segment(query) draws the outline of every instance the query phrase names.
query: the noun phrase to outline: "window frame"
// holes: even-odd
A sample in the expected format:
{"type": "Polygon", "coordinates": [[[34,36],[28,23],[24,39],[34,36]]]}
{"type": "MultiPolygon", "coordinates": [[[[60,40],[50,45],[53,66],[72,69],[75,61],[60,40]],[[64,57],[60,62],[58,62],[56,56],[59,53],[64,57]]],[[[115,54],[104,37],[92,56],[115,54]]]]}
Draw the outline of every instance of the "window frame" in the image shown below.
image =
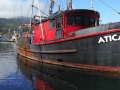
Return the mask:
{"type": "MultiPolygon", "coordinates": [[[[83,24],[83,16],[81,15],[75,15],[74,18],[74,26],[82,26],[83,24]],[[80,17],[81,19],[81,24],[77,25],[75,24],[77,24],[76,21],[76,17],[80,17]]],[[[80,22],[80,21],[79,20],[79,22],[80,22]]]]}
{"type": "Polygon", "coordinates": [[[49,19],[49,30],[56,28],[56,20],[55,19],[51,19],[50,21],[49,19]]]}
{"type": "Polygon", "coordinates": [[[98,20],[100,19],[94,17],[81,15],[67,15],[66,18],[66,26],[87,26],[92,26],[91,23],[91,19],[93,18],[94,19],[93,23],[93,27],[94,26],[96,26],[95,22],[96,24],[96,19],[97,21],[97,27],[99,24],[98,20]],[[81,24],[75,25],[77,24],[76,21],[76,17],[81,17],[81,24]],[[74,19],[70,20],[72,21],[71,23],[70,21],[71,25],[69,23],[69,20],[68,19],[72,17],[74,19]],[[84,22],[88,21],[87,22],[87,23],[84,22]],[[86,17],[86,21],[85,19],[86,17]],[[74,24],[72,24],[72,23],[73,23],[74,24]],[[68,25],[68,24],[69,24],[69,25],[68,25]]]}
{"type": "Polygon", "coordinates": [[[68,15],[66,19],[66,26],[74,26],[74,16],[72,15],[68,15]],[[72,20],[73,18],[73,23],[68,25],[69,21],[68,22],[68,17],[73,17],[72,20]]]}
{"type": "Polygon", "coordinates": [[[62,28],[61,23],[62,25],[62,17],[58,17],[60,18],[56,18],[55,23],[55,28],[57,29],[62,28]]]}
{"type": "Polygon", "coordinates": [[[83,16],[83,26],[90,26],[90,16],[83,16]],[[85,24],[85,17],[87,17],[89,21],[88,20],[88,25],[85,24]]]}

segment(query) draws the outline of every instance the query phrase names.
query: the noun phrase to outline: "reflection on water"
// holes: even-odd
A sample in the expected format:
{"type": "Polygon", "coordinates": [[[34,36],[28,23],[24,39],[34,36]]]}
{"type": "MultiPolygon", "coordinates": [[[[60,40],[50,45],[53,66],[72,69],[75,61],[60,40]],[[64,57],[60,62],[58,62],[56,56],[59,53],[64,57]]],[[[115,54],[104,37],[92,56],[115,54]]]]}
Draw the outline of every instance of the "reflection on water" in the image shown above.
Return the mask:
{"type": "Polygon", "coordinates": [[[24,57],[18,56],[18,59],[16,59],[17,53],[16,55],[15,44],[13,43],[0,43],[0,90],[119,90],[120,88],[120,75],[116,74],[105,73],[99,72],[93,72],[88,71],[71,69],[66,67],[61,67],[45,64],[40,64],[37,70],[28,66],[18,61],[21,60],[25,59],[24,57]]]}
{"type": "Polygon", "coordinates": [[[32,90],[31,83],[32,82],[28,79],[26,78],[28,77],[24,76],[22,72],[21,73],[18,67],[18,66],[17,62],[18,63],[16,58],[17,54],[16,51],[15,47],[16,49],[15,43],[5,42],[0,42],[0,90],[32,90]]]}
{"type": "MultiPolygon", "coordinates": [[[[19,63],[20,70],[24,73],[24,75],[30,78],[30,76],[32,76],[35,78],[30,80],[33,81],[35,86],[33,86],[37,88],[37,90],[119,90],[120,88],[120,75],[113,74],[107,73],[97,72],[93,72],[82,70],[78,70],[72,69],[65,67],[57,67],[52,65],[52,66],[47,64],[43,64],[42,67],[43,68],[39,67],[39,70],[34,70],[36,69],[31,68],[28,66],[21,63],[19,63]]],[[[18,58],[21,59],[23,59],[23,57],[18,58]]]]}

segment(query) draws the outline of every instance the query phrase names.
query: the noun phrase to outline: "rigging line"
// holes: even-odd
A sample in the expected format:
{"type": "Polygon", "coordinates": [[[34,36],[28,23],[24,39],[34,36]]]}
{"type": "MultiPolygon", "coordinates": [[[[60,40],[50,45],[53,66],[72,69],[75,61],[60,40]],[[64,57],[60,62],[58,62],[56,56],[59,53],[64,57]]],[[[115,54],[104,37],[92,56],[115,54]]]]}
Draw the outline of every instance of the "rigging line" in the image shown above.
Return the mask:
{"type": "Polygon", "coordinates": [[[61,1],[63,0],[59,0],[61,8],[62,6],[63,5],[61,1]]]}
{"type": "Polygon", "coordinates": [[[66,7],[62,7],[64,8],[60,10],[65,10],[63,9],[67,8],[68,5],[64,6],[66,7]]]}
{"type": "Polygon", "coordinates": [[[120,14],[120,12],[119,12],[105,3],[103,1],[99,0],[101,2],[113,10],[119,14],[120,14]]]}
{"type": "Polygon", "coordinates": [[[33,11],[34,15],[38,15],[38,11],[36,9],[33,11]]]}
{"type": "Polygon", "coordinates": [[[45,13],[49,14],[49,5],[47,5],[44,12],[47,12],[45,13]]]}
{"type": "Polygon", "coordinates": [[[63,0],[60,0],[62,4],[62,7],[64,7],[64,5],[63,0]]]}
{"type": "Polygon", "coordinates": [[[68,2],[70,1],[66,0],[66,2],[65,7],[67,5],[68,7],[68,2]]]}
{"type": "MultiPolygon", "coordinates": [[[[47,8],[47,5],[49,1],[47,0],[46,3],[46,4],[43,10],[45,13],[45,9],[47,8]]],[[[43,29],[44,39],[45,37],[46,39],[46,35],[44,33],[45,33],[43,29]]],[[[40,15],[43,16],[43,13],[40,15]]],[[[39,0],[39,2],[40,2],[40,1],[39,0]]],[[[41,17],[41,19],[42,19],[42,18],[41,17]]]]}
{"type": "MultiPolygon", "coordinates": [[[[39,12],[37,10],[40,10],[40,12],[42,12],[42,14],[41,15],[46,14],[43,12],[44,10],[43,11],[39,9],[38,9],[38,7],[35,6],[38,6],[38,4],[40,3],[40,0],[38,0],[38,2],[37,5],[34,5],[34,8],[36,8],[37,9],[36,12],[39,12]]],[[[36,13],[36,16],[38,13],[36,13]]],[[[34,10],[35,13],[35,10],[34,10]]],[[[40,16],[38,15],[38,16],[40,16]]],[[[47,15],[47,14],[46,15],[47,15]]]]}
{"type": "Polygon", "coordinates": [[[15,4],[14,7],[14,23],[15,27],[14,25],[14,32],[16,27],[15,23],[16,25],[15,14],[15,4]]]}
{"type": "Polygon", "coordinates": [[[15,23],[15,4],[14,6],[14,25],[15,23]]]}
{"type": "MultiPolygon", "coordinates": [[[[41,16],[41,12],[39,12],[40,19],[40,23],[42,34],[42,38],[44,41],[44,36],[43,27],[41,22],[42,22],[41,16]]],[[[38,1],[38,8],[40,11],[40,7],[39,0],[38,1]]]]}
{"type": "MultiPolygon", "coordinates": [[[[23,20],[22,24],[24,24],[25,22],[29,16],[28,15],[29,14],[30,8],[31,7],[31,2],[30,3],[28,9],[27,15],[26,15],[27,17],[25,18],[25,20],[23,20]]],[[[30,0],[31,1],[31,0],[30,0]]]]}
{"type": "Polygon", "coordinates": [[[23,21],[22,14],[22,4],[21,7],[21,22],[20,22],[22,26],[22,19],[23,21]]]}
{"type": "MultiPolygon", "coordinates": [[[[33,11],[34,15],[38,15],[38,10],[34,9],[33,11]]],[[[35,6],[39,6],[37,5],[39,4],[35,5],[35,6]]]]}
{"type": "Polygon", "coordinates": [[[31,5],[41,12],[47,16],[48,16],[48,15],[44,13],[44,12],[33,5],[31,5]]]}
{"type": "Polygon", "coordinates": [[[66,2],[63,2],[63,0],[61,0],[62,4],[62,9],[66,4],[66,2]]]}
{"type": "MultiPolygon", "coordinates": [[[[43,11],[45,11],[47,7],[47,5],[49,1],[47,0],[46,3],[45,7],[44,7],[43,11]]],[[[43,13],[42,14],[43,16],[43,13]]]]}
{"type": "Polygon", "coordinates": [[[22,4],[21,6],[21,29],[23,29],[23,25],[22,24],[23,20],[22,11],[22,4]]]}
{"type": "Polygon", "coordinates": [[[65,5],[66,7],[66,2],[63,2],[63,0],[61,0],[63,9],[64,7],[65,5]]]}
{"type": "Polygon", "coordinates": [[[67,0],[65,5],[62,10],[63,10],[68,7],[68,2],[70,1],[67,0]]]}

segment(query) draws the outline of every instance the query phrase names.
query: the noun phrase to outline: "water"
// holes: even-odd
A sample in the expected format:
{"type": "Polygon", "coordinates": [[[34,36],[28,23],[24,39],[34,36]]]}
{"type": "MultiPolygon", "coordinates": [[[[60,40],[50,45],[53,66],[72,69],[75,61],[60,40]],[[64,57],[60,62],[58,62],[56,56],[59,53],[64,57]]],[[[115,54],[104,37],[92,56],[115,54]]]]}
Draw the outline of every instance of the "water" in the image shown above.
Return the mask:
{"type": "Polygon", "coordinates": [[[0,90],[32,90],[31,82],[27,77],[23,75],[23,72],[21,72],[18,66],[19,66],[18,63],[17,59],[16,58],[17,54],[16,52],[15,45],[14,43],[4,42],[0,42],[0,90]]]}
{"type": "Polygon", "coordinates": [[[101,72],[95,72],[91,71],[79,70],[72,69],[65,67],[60,67],[52,65],[45,64],[41,64],[42,66],[37,70],[21,63],[19,60],[25,58],[19,56],[19,58],[18,59],[15,47],[15,45],[16,44],[7,42],[5,43],[0,43],[0,90],[120,90],[120,75],[116,74],[105,73],[101,72]]]}

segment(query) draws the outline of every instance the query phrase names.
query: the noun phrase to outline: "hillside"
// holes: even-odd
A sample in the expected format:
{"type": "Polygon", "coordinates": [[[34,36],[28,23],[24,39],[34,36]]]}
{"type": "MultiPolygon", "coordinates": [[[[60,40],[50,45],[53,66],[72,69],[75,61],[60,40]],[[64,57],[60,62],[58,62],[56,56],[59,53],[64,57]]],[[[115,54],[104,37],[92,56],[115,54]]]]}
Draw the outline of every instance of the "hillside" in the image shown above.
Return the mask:
{"type": "Polygon", "coordinates": [[[13,34],[13,31],[17,31],[19,24],[20,26],[25,23],[29,23],[29,18],[27,18],[23,17],[23,18],[19,20],[12,18],[8,19],[4,18],[0,18],[0,35],[8,35],[9,33],[9,28],[10,30],[10,34],[13,34]]]}

